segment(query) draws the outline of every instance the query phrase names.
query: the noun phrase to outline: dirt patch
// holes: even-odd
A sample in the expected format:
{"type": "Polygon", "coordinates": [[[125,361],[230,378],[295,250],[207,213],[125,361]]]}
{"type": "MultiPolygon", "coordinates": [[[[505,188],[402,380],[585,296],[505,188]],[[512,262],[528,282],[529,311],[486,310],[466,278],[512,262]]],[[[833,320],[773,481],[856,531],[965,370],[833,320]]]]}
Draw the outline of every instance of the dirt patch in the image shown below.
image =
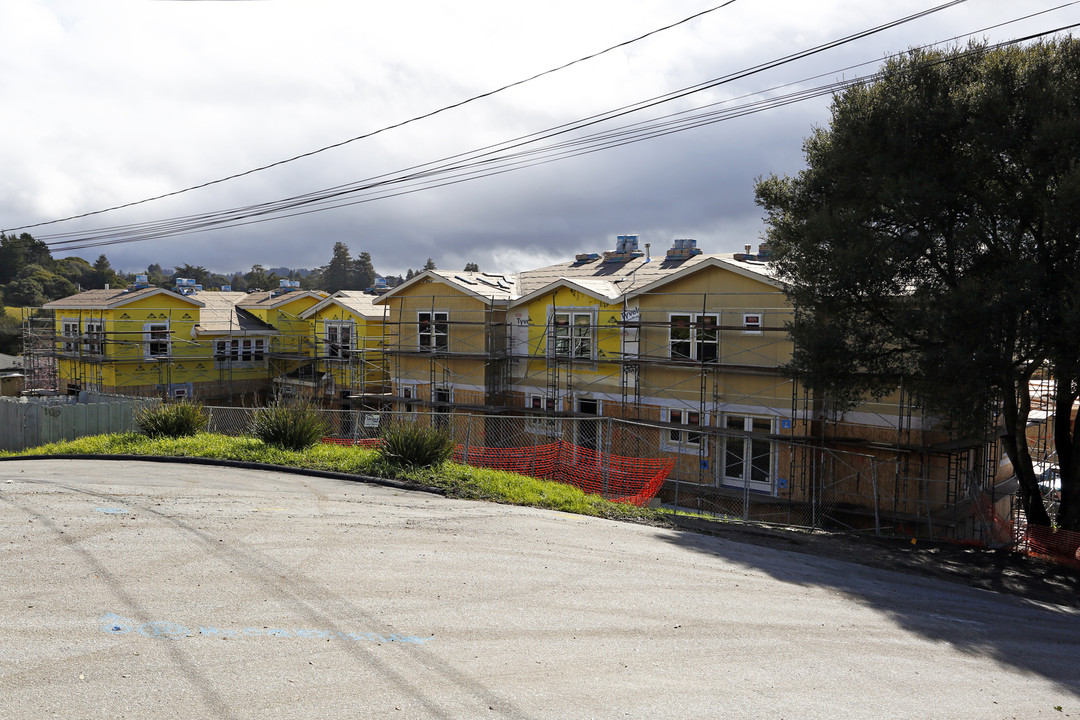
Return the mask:
{"type": "Polygon", "coordinates": [[[676,515],[673,522],[677,527],[736,541],[852,562],[873,567],[940,579],[998,592],[1020,595],[1034,600],[1080,608],[1080,569],[1025,555],[1009,549],[996,550],[964,545],[953,542],[886,538],[853,534],[767,527],[733,523],[723,523],[676,515]]]}

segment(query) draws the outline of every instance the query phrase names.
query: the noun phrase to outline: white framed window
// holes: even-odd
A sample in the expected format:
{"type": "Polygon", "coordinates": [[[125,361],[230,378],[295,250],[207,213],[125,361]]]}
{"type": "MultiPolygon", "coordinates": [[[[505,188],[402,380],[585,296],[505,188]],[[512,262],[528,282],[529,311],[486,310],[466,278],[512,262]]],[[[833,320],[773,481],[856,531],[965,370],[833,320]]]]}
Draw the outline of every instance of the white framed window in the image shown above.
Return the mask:
{"type": "Polygon", "coordinates": [[[255,338],[253,339],[243,339],[241,346],[241,362],[253,362],[260,361],[264,358],[265,354],[264,344],[265,340],[261,338],[255,338]]]}
{"type": "Polygon", "coordinates": [[[86,353],[93,355],[99,355],[103,354],[104,340],[104,323],[101,321],[87,321],[84,325],[84,334],[83,348],[86,353]]]}
{"type": "Polygon", "coordinates": [[[663,449],[678,452],[689,452],[698,453],[705,442],[704,436],[701,432],[686,428],[696,428],[707,424],[707,414],[704,421],[699,411],[682,408],[665,410],[662,416],[673,426],[663,429],[663,449]]]}
{"type": "MultiPolygon", "coordinates": [[[[547,416],[534,416],[527,419],[525,428],[527,432],[555,436],[561,435],[561,430],[558,418],[547,416]]],[[[558,400],[553,397],[547,397],[537,394],[529,394],[527,401],[527,407],[532,410],[553,413],[558,410],[558,400]]]]}
{"type": "Polygon", "coordinates": [[[549,339],[548,348],[548,356],[580,359],[591,359],[595,357],[594,313],[589,311],[583,312],[556,310],[551,313],[548,330],[549,339]]]}
{"type": "Polygon", "coordinates": [[[66,353],[73,353],[77,352],[79,347],[80,327],[80,321],[76,318],[64,318],[62,321],[62,351],[66,353]]]}
{"type": "Polygon", "coordinates": [[[723,439],[723,455],[720,467],[721,481],[724,485],[771,493],[773,489],[775,447],[773,442],[766,436],[772,431],[772,422],[767,418],[739,415],[725,415],[723,428],[732,432],[723,439]]]}
{"type": "Polygon", "coordinates": [[[719,337],[719,318],[718,314],[700,313],[677,313],[669,315],[669,324],[670,358],[675,359],[687,359],[702,362],[714,362],[718,361],[719,337]]]}
{"type": "Polygon", "coordinates": [[[352,323],[325,323],[325,333],[326,353],[331,358],[337,358],[346,359],[350,357],[354,349],[354,328],[352,323]]]}
{"type": "Polygon", "coordinates": [[[170,386],[170,390],[169,394],[172,399],[177,399],[179,400],[192,398],[193,394],[192,384],[188,383],[186,384],[170,386]]]}
{"type": "Polygon", "coordinates": [[[146,323],[143,327],[144,351],[144,358],[149,359],[166,357],[170,357],[170,343],[169,326],[167,322],[165,323],[146,323]]]}
{"type": "Polygon", "coordinates": [[[448,313],[424,311],[417,314],[417,333],[419,350],[434,351],[448,350],[448,313]]]}
{"type": "Polygon", "coordinates": [[[233,339],[215,341],[215,360],[220,362],[245,363],[260,362],[265,359],[266,349],[266,338],[247,338],[243,339],[235,338],[233,339]]]}
{"type": "Polygon", "coordinates": [[[761,335],[763,324],[763,313],[743,313],[743,325],[744,329],[743,334],[752,335],[761,335]]]}

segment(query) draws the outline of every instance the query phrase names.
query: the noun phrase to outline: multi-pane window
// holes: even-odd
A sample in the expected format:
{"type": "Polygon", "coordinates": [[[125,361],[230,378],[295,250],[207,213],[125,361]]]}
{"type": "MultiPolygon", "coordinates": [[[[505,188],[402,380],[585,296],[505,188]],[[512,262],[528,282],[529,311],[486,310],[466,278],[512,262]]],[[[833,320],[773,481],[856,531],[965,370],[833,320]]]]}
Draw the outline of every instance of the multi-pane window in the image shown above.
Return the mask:
{"type": "Polygon", "coordinates": [[[725,418],[724,427],[732,433],[725,438],[723,469],[723,483],[756,490],[771,491],[773,444],[767,437],[771,430],[771,424],[769,419],[731,415],[725,418]]]}
{"type": "MultiPolygon", "coordinates": [[[[553,417],[530,417],[526,423],[526,429],[531,432],[549,435],[560,435],[559,420],[553,417]]],[[[556,411],[558,406],[556,398],[533,394],[529,398],[528,406],[531,410],[552,412],[556,411]]]]}
{"type": "Polygon", "coordinates": [[[219,361],[244,362],[255,362],[264,360],[266,349],[266,340],[261,338],[243,339],[221,340],[216,342],[215,359],[219,361]]]}
{"type": "Polygon", "coordinates": [[[448,346],[448,312],[419,312],[417,324],[418,345],[421,350],[433,351],[446,350],[448,346]]]}
{"type": "Polygon", "coordinates": [[[719,337],[718,316],[714,314],[686,314],[671,314],[670,319],[670,358],[675,359],[689,359],[701,362],[715,362],[718,358],[719,337]]]}
{"type": "Polygon", "coordinates": [[[148,323],[144,325],[144,355],[147,359],[163,357],[168,357],[170,353],[169,327],[167,323],[148,323]]]}
{"type": "Polygon", "coordinates": [[[751,334],[758,335],[762,333],[763,321],[763,317],[761,313],[744,313],[743,318],[744,334],[751,334]]]}
{"type": "Polygon", "coordinates": [[[87,321],[84,326],[85,332],[83,348],[86,353],[93,355],[101,355],[103,351],[104,337],[104,324],[100,321],[87,321]]]}
{"type": "Polygon", "coordinates": [[[588,312],[555,312],[551,315],[549,353],[556,357],[569,357],[577,359],[591,359],[594,355],[593,315],[588,312]]]}
{"type": "MultiPolygon", "coordinates": [[[[669,445],[692,449],[696,451],[702,443],[702,433],[691,430],[684,430],[677,427],[670,427],[667,431],[669,445]]],[[[701,422],[700,412],[681,409],[671,409],[669,413],[669,422],[675,425],[699,428],[701,422]]]]}
{"type": "Polygon", "coordinates": [[[332,358],[340,358],[345,359],[349,358],[353,349],[353,329],[351,324],[339,323],[332,324],[328,323],[325,327],[325,338],[327,351],[327,355],[332,358]]]}
{"type": "Polygon", "coordinates": [[[73,320],[65,319],[62,322],[63,352],[69,353],[73,353],[77,351],[79,345],[80,325],[77,319],[73,320]]]}

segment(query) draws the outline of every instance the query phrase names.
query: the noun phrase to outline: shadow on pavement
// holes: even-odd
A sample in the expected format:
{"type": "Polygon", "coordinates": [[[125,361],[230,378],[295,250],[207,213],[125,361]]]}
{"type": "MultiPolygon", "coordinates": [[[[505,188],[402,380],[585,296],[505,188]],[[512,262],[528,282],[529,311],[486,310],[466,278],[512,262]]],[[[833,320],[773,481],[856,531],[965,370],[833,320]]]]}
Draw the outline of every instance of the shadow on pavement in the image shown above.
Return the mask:
{"type": "Polygon", "coordinates": [[[1080,674],[1076,670],[1080,657],[1080,575],[1035,561],[990,551],[931,545],[911,550],[876,539],[827,535],[691,522],[694,530],[660,535],[665,542],[723,559],[765,573],[775,579],[800,586],[830,588],[891,618],[901,632],[913,633],[932,641],[946,642],[963,652],[990,657],[1001,663],[1042,676],[1075,693],[1080,692],[1080,674]],[[1039,569],[1049,574],[1039,578],[1039,569]]]}

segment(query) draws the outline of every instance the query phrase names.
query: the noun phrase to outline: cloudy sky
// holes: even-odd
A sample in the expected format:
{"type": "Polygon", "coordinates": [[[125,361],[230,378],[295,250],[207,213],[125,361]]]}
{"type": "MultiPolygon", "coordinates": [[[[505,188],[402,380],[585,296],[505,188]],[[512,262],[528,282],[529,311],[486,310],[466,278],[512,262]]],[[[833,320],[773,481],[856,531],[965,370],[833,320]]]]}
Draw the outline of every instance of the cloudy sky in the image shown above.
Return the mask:
{"type": "Polygon", "coordinates": [[[118,269],[141,272],[149,263],[202,265],[221,272],[264,266],[315,267],[326,263],[337,240],[371,255],[378,272],[398,275],[432,257],[440,268],[460,269],[469,261],[488,271],[513,271],[568,259],[577,252],[613,249],[616,234],[635,233],[661,251],[675,238],[694,237],[706,252],[730,252],[758,242],[763,226],[752,196],[756,176],[795,173],[802,167],[801,143],[812,127],[828,121],[828,96],[768,108],[757,103],[868,74],[890,53],[973,33],[996,42],[1080,23],[1080,4],[1063,0],[893,0],[889,3],[860,0],[582,0],[373,3],[336,0],[5,0],[0,3],[0,98],[0,228],[46,239],[56,256],[78,255],[92,261],[103,251],[118,269]],[[776,67],[774,61],[941,6],[937,12],[776,67]],[[678,133],[661,118],[714,119],[678,133]],[[646,35],[643,39],[525,82],[529,78],[646,35]],[[607,120],[606,113],[652,104],[607,120]],[[307,204],[284,204],[305,195],[307,204]]]}

